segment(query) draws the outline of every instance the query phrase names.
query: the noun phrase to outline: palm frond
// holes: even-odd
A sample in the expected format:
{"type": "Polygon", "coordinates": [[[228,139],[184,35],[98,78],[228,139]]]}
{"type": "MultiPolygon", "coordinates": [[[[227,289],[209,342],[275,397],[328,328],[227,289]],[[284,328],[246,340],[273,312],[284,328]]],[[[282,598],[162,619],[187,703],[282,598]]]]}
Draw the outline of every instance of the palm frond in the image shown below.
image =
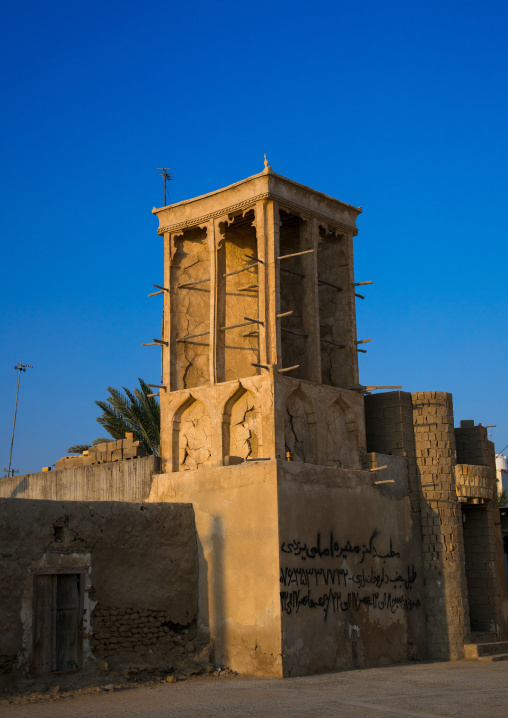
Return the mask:
{"type": "Polygon", "coordinates": [[[67,453],[75,453],[80,454],[84,451],[88,450],[89,449],[91,445],[89,444],[76,444],[78,445],[74,445],[67,449],[67,453]]]}
{"type": "Polygon", "coordinates": [[[110,442],[111,440],[111,436],[109,437],[101,437],[94,439],[92,443],[94,447],[100,444],[110,442]]]}

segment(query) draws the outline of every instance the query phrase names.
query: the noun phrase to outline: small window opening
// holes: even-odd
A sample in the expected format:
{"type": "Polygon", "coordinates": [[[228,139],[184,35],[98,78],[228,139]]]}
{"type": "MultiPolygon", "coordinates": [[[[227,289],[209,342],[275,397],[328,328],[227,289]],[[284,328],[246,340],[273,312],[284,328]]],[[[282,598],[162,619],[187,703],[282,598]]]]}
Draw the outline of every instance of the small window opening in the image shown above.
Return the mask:
{"type": "Polygon", "coordinates": [[[54,525],[53,528],[54,538],[54,542],[59,543],[63,543],[64,541],[64,526],[58,525],[54,525]]]}

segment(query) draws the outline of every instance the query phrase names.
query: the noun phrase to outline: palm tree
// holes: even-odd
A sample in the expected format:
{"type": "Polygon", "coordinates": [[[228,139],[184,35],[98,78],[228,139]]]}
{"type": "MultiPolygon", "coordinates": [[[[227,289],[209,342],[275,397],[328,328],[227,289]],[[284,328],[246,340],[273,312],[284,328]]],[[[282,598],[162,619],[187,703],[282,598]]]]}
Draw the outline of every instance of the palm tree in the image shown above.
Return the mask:
{"type": "MultiPolygon", "coordinates": [[[[96,419],[111,436],[104,438],[94,439],[93,445],[113,440],[123,439],[126,432],[133,432],[136,439],[142,442],[148,454],[158,455],[160,446],[160,405],[153,396],[148,396],[153,392],[142,379],[138,378],[140,389],[136,389],[132,392],[123,386],[123,392],[112,387],[107,387],[109,394],[106,401],[95,401],[103,413],[96,419]]],[[[68,449],[68,453],[80,453],[91,446],[83,444],[73,446],[68,449]]]]}

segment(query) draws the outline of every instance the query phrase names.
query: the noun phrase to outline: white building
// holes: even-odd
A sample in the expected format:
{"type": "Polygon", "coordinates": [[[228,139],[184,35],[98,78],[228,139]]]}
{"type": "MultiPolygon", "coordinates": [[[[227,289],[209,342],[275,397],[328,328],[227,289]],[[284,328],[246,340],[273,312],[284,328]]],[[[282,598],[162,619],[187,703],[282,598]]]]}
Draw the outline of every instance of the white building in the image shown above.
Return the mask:
{"type": "Polygon", "coordinates": [[[505,489],[506,489],[508,493],[508,459],[506,456],[498,455],[496,458],[496,472],[498,488],[498,493],[505,489]]]}

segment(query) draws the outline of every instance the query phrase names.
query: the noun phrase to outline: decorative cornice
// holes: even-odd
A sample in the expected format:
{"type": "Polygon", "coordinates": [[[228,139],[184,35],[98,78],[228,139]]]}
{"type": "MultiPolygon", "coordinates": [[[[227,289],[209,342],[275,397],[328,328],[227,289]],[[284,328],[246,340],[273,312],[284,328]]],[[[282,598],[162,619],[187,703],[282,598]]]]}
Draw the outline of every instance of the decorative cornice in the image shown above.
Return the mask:
{"type": "Polygon", "coordinates": [[[335,219],[309,209],[298,204],[287,200],[274,194],[270,194],[270,197],[277,201],[282,207],[292,209],[306,217],[313,217],[335,228],[351,233],[355,236],[358,234],[358,230],[355,226],[348,225],[335,219]]]}
{"type": "Polygon", "coordinates": [[[243,209],[254,207],[257,202],[264,199],[271,199],[278,202],[281,207],[291,209],[305,217],[313,217],[339,230],[349,233],[355,236],[359,233],[357,228],[346,224],[326,215],[316,212],[296,203],[289,201],[284,198],[269,192],[267,192],[251,197],[243,201],[215,211],[194,219],[170,225],[161,226],[156,232],[160,235],[167,233],[174,233],[184,229],[197,226],[202,225],[211,220],[224,216],[229,215],[243,209]]]}

